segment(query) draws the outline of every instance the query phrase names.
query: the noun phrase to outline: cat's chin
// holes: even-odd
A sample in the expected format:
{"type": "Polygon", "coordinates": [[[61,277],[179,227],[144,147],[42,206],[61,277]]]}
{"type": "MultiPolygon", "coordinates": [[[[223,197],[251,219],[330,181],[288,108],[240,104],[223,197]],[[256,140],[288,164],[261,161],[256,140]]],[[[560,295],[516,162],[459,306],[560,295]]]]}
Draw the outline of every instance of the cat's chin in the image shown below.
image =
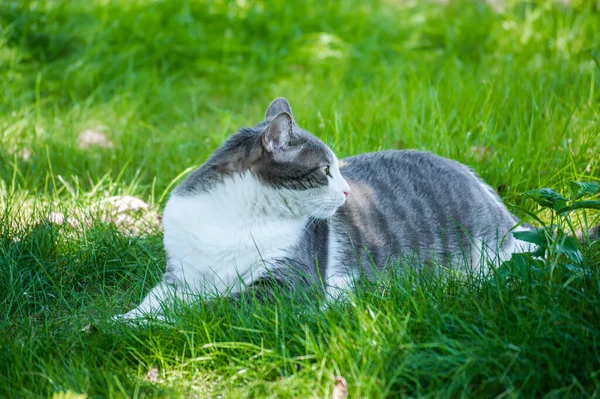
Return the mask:
{"type": "Polygon", "coordinates": [[[320,210],[321,211],[312,214],[311,216],[315,219],[327,219],[333,216],[337,211],[343,204],[343,203],[338,206],[320,210]]]}

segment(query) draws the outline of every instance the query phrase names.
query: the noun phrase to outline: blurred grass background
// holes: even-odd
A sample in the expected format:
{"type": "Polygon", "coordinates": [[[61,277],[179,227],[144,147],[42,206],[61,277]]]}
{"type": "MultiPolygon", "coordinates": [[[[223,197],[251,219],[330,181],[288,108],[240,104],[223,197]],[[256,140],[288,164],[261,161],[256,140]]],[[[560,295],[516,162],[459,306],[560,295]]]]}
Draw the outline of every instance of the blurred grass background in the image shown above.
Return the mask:
{"type": "Polygon", "coordinates": [[[92,397],[330,397],[333,374],[346,375],[352,397],[534,397],[582,397],[598,395],[600,368],[598,358],[598,275],[583,292],[567,286],[477,287],[458,281],[431,283],[397,279],[386,289],[358,293],[353,306],[334,306],[324,313],[280,297],[281,306],[240,308],[226,301],[184,313],[179,324],[140,331],[106,326],[102,320],[134,305],[160,275],[164,262],[158,229],[142,236],[125,234],[104,218],[83,223],[85,230],[60,223],[32,223],[55,208],[67,214],[111,195],[136,195],[158,210],[181,172],[204,161],[231,133],[260,121],[270,100],[283,95],[290,101],[297,123],[328,142],[340,157],[384,149],[419,148],[458,160],[472,167],[510,203],[532,208],[519,193],[535,187],[562,187],[568,179],[598,181],[600,176],[600,13],[597,1],[420,1],[412,0],[349,1],[53,0],[0,1],[0,310],[0,393],[7,397],[51,397],[61,392],[86,393],[92,397]],[[90,336],[79,330],[92,320],[102,327],[90,336]],[[161,381],[148,380],[147,371],[158,367],[161,381]],[[94,145],[81,140],[87,132],[100,139],[94,145]]]}
{"type": "Polygon", "coordinates": [[[509,201],[520,191],[543,184],[559,184],[567,177],[598,174],[598,89],[600,19],[595,2],[516,2],[499,13],[482,1],[453,1],[446,5],[427,1],[248,2],[244,1],[4,1],[0,7],[0,78],[3,96],[0,106],[1,143],[0,174],[5,182],[13,178],[15,161],[18,165],[17,185],[29,189],[44,188],[50,163],[55,174],[65,177],[78,176],[82,182],[95,181],[108,172],[129,181],[139,175],[140,189],[154,185],[161,191],[186,167],[201,163],[222,141],[240,127],[259,122],[269,101],[280,95],[290,100],[298,122],[333,145],[341,157],[379,149],[421,148],[470,164],[492,185],[506,184],[509,201]],[[111,151],[78,148],[77,136],[89,128],[104,133],[113,144],[111,151]]]}

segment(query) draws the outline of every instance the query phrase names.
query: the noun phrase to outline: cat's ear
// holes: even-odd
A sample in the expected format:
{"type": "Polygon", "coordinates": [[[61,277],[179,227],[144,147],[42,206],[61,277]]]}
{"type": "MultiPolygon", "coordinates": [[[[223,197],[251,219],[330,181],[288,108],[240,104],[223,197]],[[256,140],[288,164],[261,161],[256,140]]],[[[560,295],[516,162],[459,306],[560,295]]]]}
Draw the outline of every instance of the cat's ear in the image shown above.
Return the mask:
{"type": "Polygon", "coordinates": [[[291,115],[285,111],[279,114],[272,120],[262,136],[262,140],[263,146],[267,152],[277,152],[284,149],[288,146],[293,134],[293,121],[291,115]]]}
{"type": "Polygon", "coordinates": [[[277,116],[283,112],[289,113],[293,123],[293,116],[290,105],[284,98],[278,98],[272,101],[267,110],[265,115],[265,119],[271,119],[277,116]]]}

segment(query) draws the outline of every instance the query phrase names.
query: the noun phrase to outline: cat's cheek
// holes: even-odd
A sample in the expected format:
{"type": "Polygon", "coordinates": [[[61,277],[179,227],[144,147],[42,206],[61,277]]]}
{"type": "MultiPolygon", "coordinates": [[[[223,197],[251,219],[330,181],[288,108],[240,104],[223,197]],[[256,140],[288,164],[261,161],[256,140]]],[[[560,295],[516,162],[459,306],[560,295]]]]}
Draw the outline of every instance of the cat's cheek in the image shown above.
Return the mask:
{"type": "Polygon", "coordinates": [[[335,185],[332,190],[332,197],[335,201],[339,203],[338,207],[339,206],[342,206],[345,202],[348,196],[349,195],[345,194],[350,192],[350,190],[347,184],[348,183],[342,182],[346,184],[339,184],[339,183],[335,185]]]}

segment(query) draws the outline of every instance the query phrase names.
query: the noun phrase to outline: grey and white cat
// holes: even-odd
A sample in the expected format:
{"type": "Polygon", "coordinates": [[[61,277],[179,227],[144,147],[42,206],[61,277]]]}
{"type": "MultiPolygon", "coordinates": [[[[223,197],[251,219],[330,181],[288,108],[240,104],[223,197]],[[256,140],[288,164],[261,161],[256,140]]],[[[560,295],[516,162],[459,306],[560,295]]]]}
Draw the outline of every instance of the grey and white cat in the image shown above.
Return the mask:
{"type": "Polygon", "coordinates": [[[360,271],[374,265],[383,269],[408,256],[417,261],[451,267],[484,271],[488,263],[509,259],[512,253],[527,250],[510,233],[519,222],[506,208],[493,190],[468,168],[460,163],[424,152],[412,151],[385,151],[360,155],[339,161],[331,149],[316,137],[296,125],[288,102],[280,97],[271,103],[262,122],[253,127],[243,128],[229,139],[200,167],[193,172],[173,192],[164,211],[164,243],[167,255],[167,269],[162,282],[153,288],[137,308],[119,317],[134,318],[147,314],[158,314],[174,295],[185,301],[191,301],[196,293],[234,294],[268,277],[293,284],[323,282],[329,295],[333,295],[349,288],[360,271]]]}

